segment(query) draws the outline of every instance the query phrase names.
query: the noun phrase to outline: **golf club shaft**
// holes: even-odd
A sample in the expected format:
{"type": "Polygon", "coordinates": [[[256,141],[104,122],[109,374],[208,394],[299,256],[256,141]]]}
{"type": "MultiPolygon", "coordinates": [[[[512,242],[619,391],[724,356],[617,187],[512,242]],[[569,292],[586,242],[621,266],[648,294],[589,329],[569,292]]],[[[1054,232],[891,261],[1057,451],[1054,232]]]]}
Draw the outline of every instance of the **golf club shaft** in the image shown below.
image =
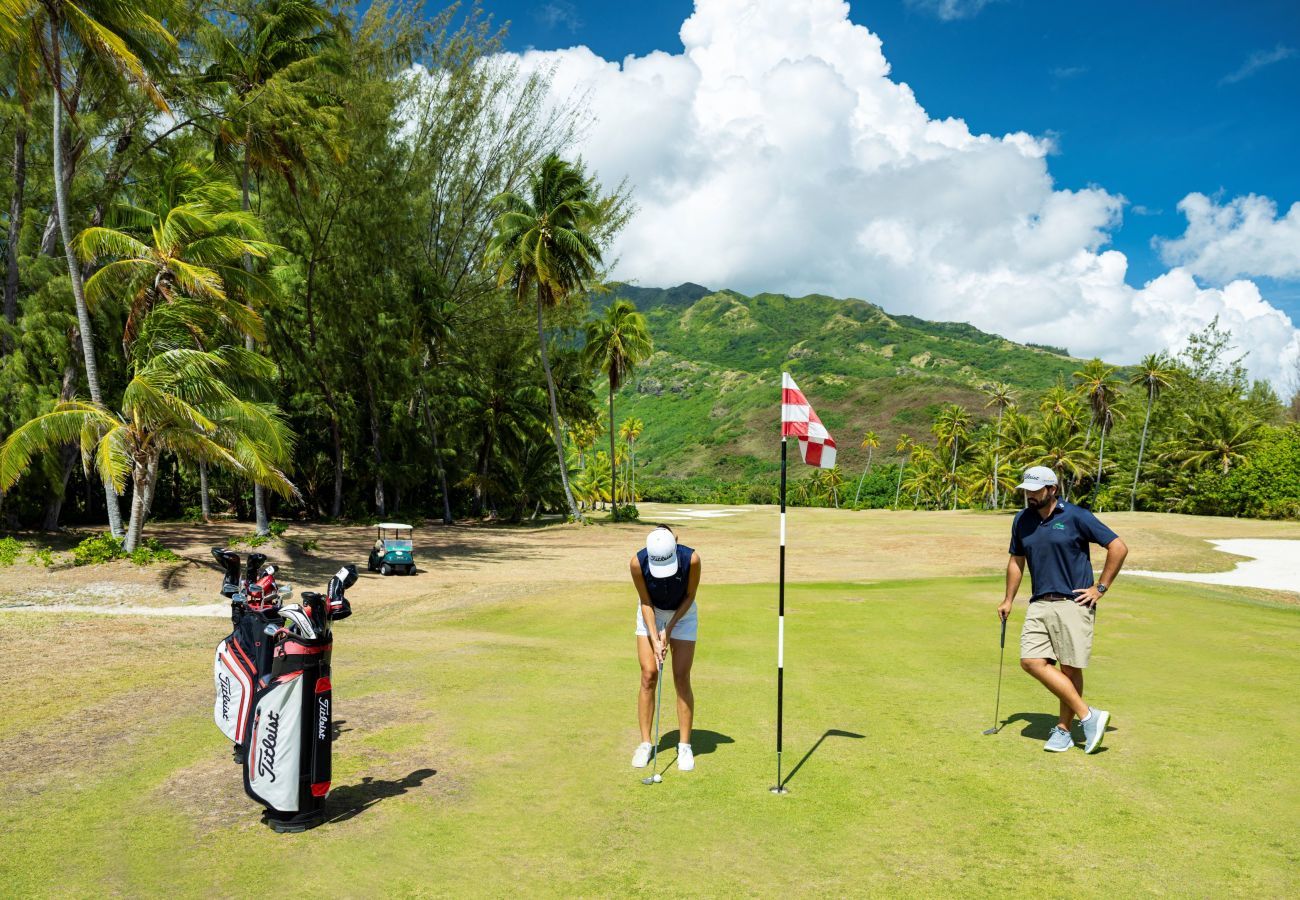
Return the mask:
{"type": "Polygon", "coordinates": [[[659,721],[663,682],[662,661],[661,659],[658,664],[656,705],[655,712],[655,724],[654,728],[655,734],[653,752],[653,764],[654,773],[657,773],[657,751],[660,740],[659,725],[659,721]]]}
{"type": "Polygon", "coordinates": [[[1000,705],[1000,689],[1004,665],[1005,653],[1005,640],[1007,619],[1003,618],[1001,625],[1000,652],[999,672],[995,705],[995,717],[993,725],[996,729],[999,725],[1000,705]]]}

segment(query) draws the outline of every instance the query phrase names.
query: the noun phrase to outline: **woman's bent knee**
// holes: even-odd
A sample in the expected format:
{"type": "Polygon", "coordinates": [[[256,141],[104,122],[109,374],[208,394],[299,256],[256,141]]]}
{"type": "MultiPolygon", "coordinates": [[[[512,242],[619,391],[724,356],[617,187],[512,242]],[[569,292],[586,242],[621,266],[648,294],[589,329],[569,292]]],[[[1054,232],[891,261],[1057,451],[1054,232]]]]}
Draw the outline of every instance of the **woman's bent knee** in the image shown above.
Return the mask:
{"type": "Polygon", "coordinates": [[[642,670],[641,677],[641,688],[644,690],[653,690],[657,687],[658,674],[656,670],[642,670]]]}

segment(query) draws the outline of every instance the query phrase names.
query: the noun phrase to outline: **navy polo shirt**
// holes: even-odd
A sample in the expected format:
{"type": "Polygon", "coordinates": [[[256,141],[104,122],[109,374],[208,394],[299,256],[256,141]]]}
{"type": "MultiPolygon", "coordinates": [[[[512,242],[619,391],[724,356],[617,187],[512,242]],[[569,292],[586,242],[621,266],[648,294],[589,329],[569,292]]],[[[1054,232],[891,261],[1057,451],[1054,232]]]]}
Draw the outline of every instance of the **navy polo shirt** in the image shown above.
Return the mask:
{"type": "Polygon", "coordinates": [[[1058,499],[1051,515],[1044,520],[1037,510],[1027,508],[1018,512],[1013,523],[1009,553],[1014,556],[1026,557],[1031,576],[1033,592],[1031,600],[1050,593],[1072,596],[1074,590],[1093,586],[1094,580],[1088,545],[1094,543],[1104,546],[1117,538],[1116,534],[1100,522],[1090,511],[1058,499]]]}

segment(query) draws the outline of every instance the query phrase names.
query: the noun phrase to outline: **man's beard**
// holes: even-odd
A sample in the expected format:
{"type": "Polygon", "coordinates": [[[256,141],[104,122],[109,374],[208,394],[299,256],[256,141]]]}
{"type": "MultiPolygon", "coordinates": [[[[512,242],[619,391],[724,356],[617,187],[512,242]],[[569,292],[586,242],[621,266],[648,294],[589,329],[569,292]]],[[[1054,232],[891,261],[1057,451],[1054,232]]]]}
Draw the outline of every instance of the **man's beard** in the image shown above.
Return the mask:
{"type": "Polygon", "coordinates": [[[1049,504],[1053,500],[1052,495],[1049,494],[1041,498],[1035,499],[1031,497],[1027,499],[1028,507],[1035,510],[1040,510],[1049,504]]]}

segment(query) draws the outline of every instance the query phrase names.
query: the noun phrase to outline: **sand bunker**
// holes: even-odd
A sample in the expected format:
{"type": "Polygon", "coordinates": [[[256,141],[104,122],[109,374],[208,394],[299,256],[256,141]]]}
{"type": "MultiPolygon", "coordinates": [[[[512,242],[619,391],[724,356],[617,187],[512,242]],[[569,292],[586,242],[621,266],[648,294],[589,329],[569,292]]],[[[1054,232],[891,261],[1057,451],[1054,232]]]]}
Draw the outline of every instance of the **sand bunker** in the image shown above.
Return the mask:
{"type": "Polygon", "coordinates": [[[1250,557],[1249,561],[1239,563],[1232,571],[1215,573],[1184,573],[1132,570],[1124,570],[1128,574],[1172,580],[1295,592],[1300,592],[1300,540],[1264,539],[1223,539],[1209,541],[1217,550],[1235,555],[1250,557]]]}

